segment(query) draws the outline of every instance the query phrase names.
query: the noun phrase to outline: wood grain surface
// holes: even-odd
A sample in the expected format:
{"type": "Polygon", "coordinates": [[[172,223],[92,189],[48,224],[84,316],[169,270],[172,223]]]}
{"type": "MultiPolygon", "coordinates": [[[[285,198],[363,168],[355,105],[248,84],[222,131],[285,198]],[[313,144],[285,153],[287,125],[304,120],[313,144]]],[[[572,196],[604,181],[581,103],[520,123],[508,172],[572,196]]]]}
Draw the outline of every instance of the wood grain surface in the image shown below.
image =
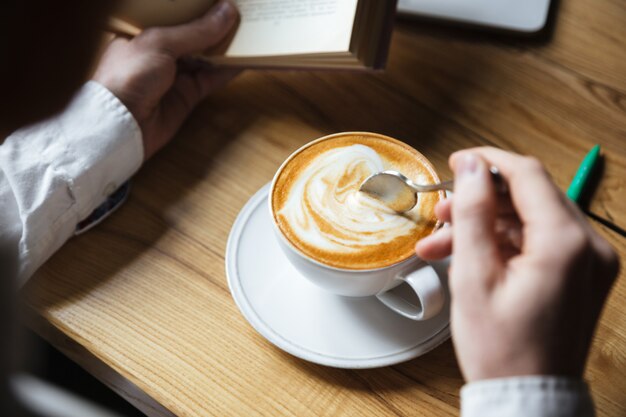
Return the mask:
{"type": "MultiPolygon", "coordinates": [[[[247,72],[199,107],[172,144],[152,160],[136,176],[129,201],[107,221],[86,234],[72,240],[41,269],[27,286],[24,296],[31,312],[26,319],[39,333],[150,416],[266,415],[309,416],[365,415],[380,416],[458,416],[459,390],[463,383],[450,341],[418,359],[396,366],[373,370],[339,370],[307,363],[277,349],[253,330],[237,309],[229,293],[224,270],[224,254],[228,233],[238,212],[252,194],[270,180],[277,167],[293,150],[317,137],[340,131],[365,130],[386,134],[408,142],[431,159],[443,178],[451,176],[446,160],[453,150],[489,144],[540,158],[562,188],[566,187],[585,153],[598,142],[606,155],[603,172],[588,210],[598,220],[591,223],[618,249],[623,264],[626,260],[626,239],[619,232],[626,224],[626,3],[619,0],[557,1],[548,30],[540,36],[527,39],[410,20],[397,23],[386,73],[360,74],[341,72],[247,72]]],[[[623,268],[599,324],[586,375],[591,385],[599,416],[626,416],[626,275],[623,268]]]]}

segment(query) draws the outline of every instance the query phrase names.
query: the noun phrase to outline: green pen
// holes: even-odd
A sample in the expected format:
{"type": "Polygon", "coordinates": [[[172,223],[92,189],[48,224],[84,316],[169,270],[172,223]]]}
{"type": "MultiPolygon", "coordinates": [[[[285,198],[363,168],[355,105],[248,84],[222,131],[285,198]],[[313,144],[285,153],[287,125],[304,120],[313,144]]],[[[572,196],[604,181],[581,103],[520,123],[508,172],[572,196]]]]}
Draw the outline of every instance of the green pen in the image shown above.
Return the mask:
{"type": "Polygon", "coordinates": [[[587,154],[581,163],[567,191],[566,195],[574,202],[578,202],[583,190],[585,187],[600,157],[600,145],[595,145],[587,154]]]}

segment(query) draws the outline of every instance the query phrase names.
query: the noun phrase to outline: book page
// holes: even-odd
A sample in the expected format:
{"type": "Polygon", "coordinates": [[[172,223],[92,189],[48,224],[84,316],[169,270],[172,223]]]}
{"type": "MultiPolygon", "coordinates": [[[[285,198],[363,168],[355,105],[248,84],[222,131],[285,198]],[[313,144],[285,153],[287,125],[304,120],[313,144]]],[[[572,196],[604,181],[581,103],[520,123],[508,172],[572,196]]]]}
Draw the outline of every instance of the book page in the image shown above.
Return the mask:
{"type": "Polygon", "coordinates": [[[235,0],[241,12],[241,23],[225,55],[231,57],[271,56],[336,52],[347,52],[349,48],[358,0],[235,0]]]}

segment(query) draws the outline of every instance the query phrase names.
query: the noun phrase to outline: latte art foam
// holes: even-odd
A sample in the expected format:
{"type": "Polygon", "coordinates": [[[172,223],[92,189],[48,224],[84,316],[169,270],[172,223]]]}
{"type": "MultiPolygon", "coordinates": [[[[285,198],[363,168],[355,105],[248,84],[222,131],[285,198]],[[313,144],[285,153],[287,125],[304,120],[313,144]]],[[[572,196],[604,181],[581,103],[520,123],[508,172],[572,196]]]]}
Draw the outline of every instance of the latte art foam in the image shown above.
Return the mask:
{"type": "Polygon", "coordinates": [[[327,151],[315,158],[294,182],[285,205],[278,213],[288,223],[292,225],[295,232],[302,241],[323,250],[345,253],[353,253],[361,251],[364,246],[373,246],[389,242],[399,236],[410,234],[416,226],[415,210],[404,216],[399,215],[379,201],[358,191],[359,187],[369,175],[385,170],[385,165],[382,159],[373,149],[363,145],[357,144],[327,151]]]}
{"type": "Polygon", "coordinates": [[[434,174],[425,167],[423,157],[411,148],[392,139],[366,138],[350,138],[327,139],[303,150],[288,162],[276,179],[272,199],[273,210],[280,229],[292,244],[312,258],[332,266],[353,269],[371,269],[394,264],[412,255],[415,241],[433,231],[436,225],[433,208],[440,195],[435,193],[419,198],[417,206],[408,213],[399,214],[377,200],[357,190],[368,176],[387,169],[396,169],[410,176],[414,181],[425,184],[432,183],[434,174]]]}

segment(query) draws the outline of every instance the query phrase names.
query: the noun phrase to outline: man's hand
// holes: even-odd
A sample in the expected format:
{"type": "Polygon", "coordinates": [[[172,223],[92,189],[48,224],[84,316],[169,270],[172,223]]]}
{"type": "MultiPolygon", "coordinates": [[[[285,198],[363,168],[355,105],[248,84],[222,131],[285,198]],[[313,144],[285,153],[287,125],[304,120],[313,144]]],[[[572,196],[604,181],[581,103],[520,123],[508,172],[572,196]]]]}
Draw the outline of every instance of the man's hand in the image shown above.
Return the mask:
{"type": "Polygon", "coordinates": [[[238,19],[237,9],[227,0],[220,0],[203,16],[187,24],[177,26],[152,28],[146,30],[133,39],[116,38],[112,41],[99,64],[93,79],[104,85],[124,103],[136,119],[143,133],[145,159],[149,158],[169,141],[195,106],[210,93],[230,80],[237,73],[233,71],[211,69],[180,59],[190,55],[200,53],[219,44],[233,28],[238,19]]]}
{"type": "Polygon", "coordinates": [[[478,148],[453,154],[449,162],[455,173],[455,192],[453,197],[440,203],[436,209],[438,217],[453,224],[417,244],[416,251],[424,259],[436,259],[453,253],[450,275],[450,286],[452,298],[451,326],[457,356],[465,378],[469,381],[501,377],[528,375],[558,375],[578,377],[582,374],[595,326],[606,298],[618,271],[618,258],[610,245],[593,230],[576,206],[559,191],[538,161],[492,148],[478,148]],[[507,181],[510,194],[505,197],[497,195],[488,169],[491,165],[496,166],[507,181]]]}

